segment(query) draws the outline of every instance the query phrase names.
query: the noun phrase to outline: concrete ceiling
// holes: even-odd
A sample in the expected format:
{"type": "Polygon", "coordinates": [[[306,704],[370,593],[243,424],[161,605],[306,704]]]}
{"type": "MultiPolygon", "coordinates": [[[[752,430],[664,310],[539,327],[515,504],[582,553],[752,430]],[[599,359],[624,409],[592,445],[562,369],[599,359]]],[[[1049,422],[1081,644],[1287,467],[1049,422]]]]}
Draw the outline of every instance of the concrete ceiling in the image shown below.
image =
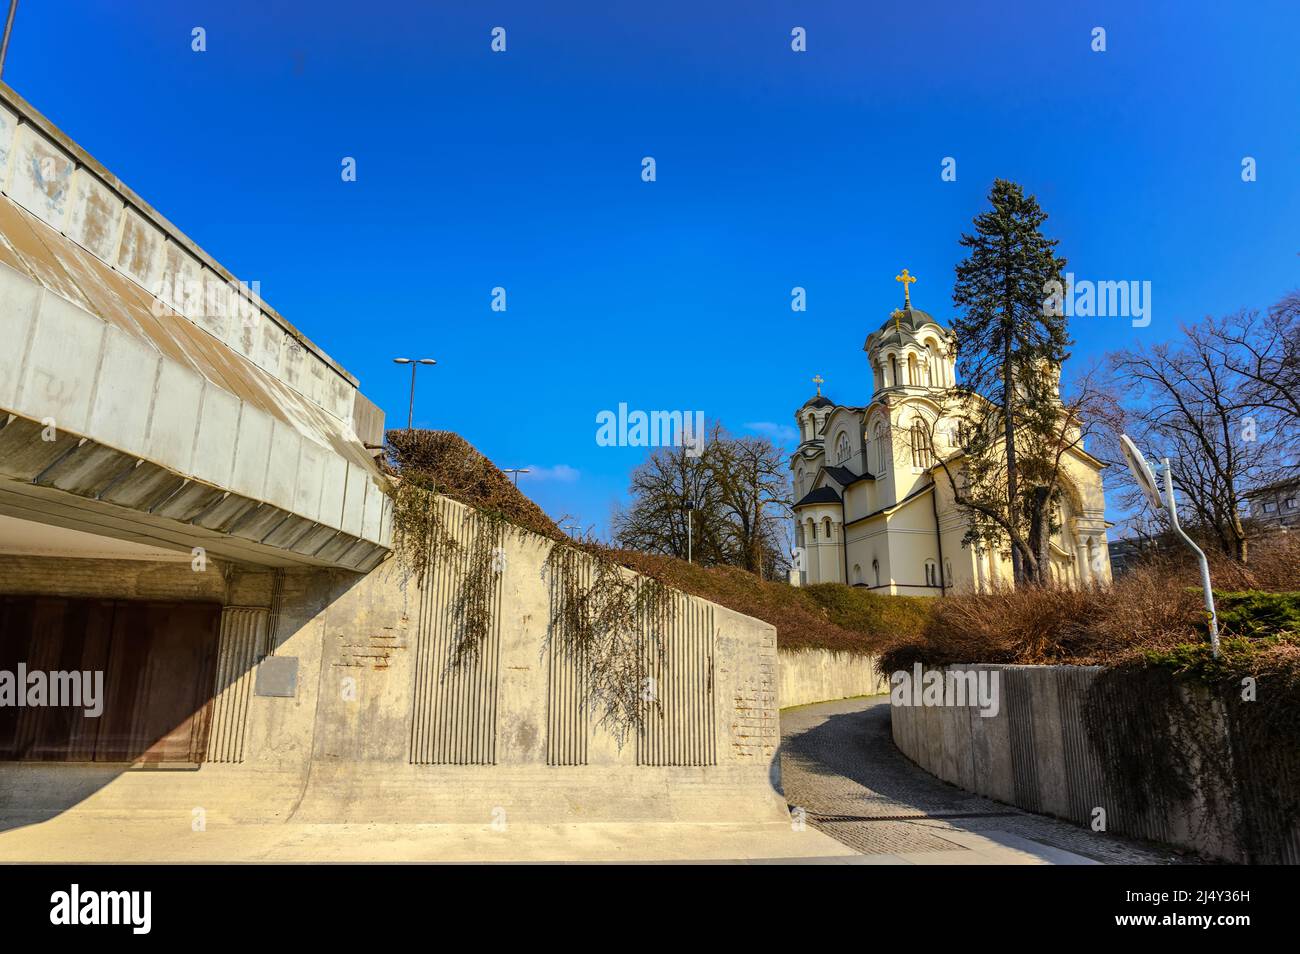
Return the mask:
{"type": "Polygon", "coordinates": [[[187,562],[192,558],[189,551],[163,548],[21,519],[0,513],[0,554],[86,558],[98,558],[187,562]]]}

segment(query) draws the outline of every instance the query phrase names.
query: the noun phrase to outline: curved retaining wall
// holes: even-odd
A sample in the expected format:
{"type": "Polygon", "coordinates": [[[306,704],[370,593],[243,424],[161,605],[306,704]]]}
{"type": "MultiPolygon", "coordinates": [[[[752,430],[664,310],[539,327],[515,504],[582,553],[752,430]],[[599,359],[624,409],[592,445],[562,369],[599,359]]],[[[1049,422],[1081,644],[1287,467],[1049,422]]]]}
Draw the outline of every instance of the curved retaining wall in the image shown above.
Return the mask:
{"type": "Polygon", "coordinates": [[[875,656],[823,650],[781,650],[778,655],[778,706],[782,708],[882,693],[888,690],[887,682],[875,672],[875,656]]]}
{"type": "MultiPolygon", "coordinates": [[[[1202,789],[1162,810],[1154,806],[1142,812],[1125,802],[1120,785],[1108,775],[1086,731],[1083,706],[1088,688],[1101,670],[1097,666],[960,666],[963,671],[997,670],[1000,684],[998,712],[985,718],[974,707],[891,705],[893,739],[900,750],[921,767],[956,786],[1035,812],[1057,816],[1091,828],[1098,807],[1105,810],[1106,830],[1169,844],[1235,863],[1248,860],[1227,811],[1211,812],[1202,789]]],[[[1137,720],[1129,713],[1116,713],[1117,725],[1133,735],[1136,749],[1170,744],[1172,725],[1154,708],[1137,720]],[[1137,733],[1149,734],[1138,745],[1137,733]]],[[[1264,820],[1273,815],[1267,794],[1254,792],[1247,778],[1240,781],[1241,789],[1213,801],[1264,820]]],[[[1275,849],[1277,861],[1300,862],[1300,831],[1294,820],[1277,819],[1275,849]]],[[[1193,701],[1216,725],[1211,729],[1227,741],[1222,706],[1201,689],[1182,689],[1195,694],[1193,701]]]]}

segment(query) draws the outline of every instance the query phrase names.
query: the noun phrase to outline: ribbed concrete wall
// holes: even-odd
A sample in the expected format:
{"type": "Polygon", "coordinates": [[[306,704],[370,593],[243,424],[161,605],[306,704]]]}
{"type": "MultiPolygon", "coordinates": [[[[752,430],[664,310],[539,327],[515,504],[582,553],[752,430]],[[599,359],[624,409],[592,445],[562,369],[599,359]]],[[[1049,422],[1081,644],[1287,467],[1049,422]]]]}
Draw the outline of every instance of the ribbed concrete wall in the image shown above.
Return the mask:
{"type": "MultiPolygon", "coordinates": [[[[1057,816],[1091,828],[1096,808],[1104,809],[1107,831],[1161,842],[1232,862],[1246,861],[1227,808],[1214,813],[1202,790],[1164,810],[1154,805],[1143,812],[1125,801],[1124,788],[1110,777],[1087,732],[1084,717],[1085,696],[1100,667],[1042,666],[965,666],[963,670],[998,670],[1000,681],[1000,706],[996,716],[983,717],[976,708],[951,706],[892,706],[892,736],[899,749],[922,768],[952,784],[1031,811],[1057,816]]],[[[1135,751],[1169,744],[1172,727],[1168,713],[1149,700],[1131,699],[1137,711],[1115,712],[1115,719],[1133,739],[1135,751]]],[[[1279,856],[1300,863],[1300,826],[1291,818],[1277,824],[1279,856]]],[[[1196,694],[1193,703],[1213,723],[1209,733],[1228,740],[1222,709],[1203,689],[1182,689],[1196,694]]],[[[1214,803],[1240,811],[1265,811],[1269,797],[1244,802],[1249,773],[1239,773],[1241,790],[1216,799],[1214,803]]]]}
{"type": "Polygon", "coordinates": [[[801,650],[783,650],[779,654],[779,681],[778,696],[780,708],[784,708],[840,699],[877,694],[887,691],[887,683],[875,671],[875,656],[815,649],[801,650]]]}
{"type": "Polygon", "coordinates": [[[249,702],[252,692],[256,664],[266,648],[269,610],[255,607],[226,607],[223,611],[217,666],[217,678],[212,706],[211,726],[207,749],[207,761],[219,763],[238,763],[243,761],[243,738],[249,702]]]}
{"type": "MultiPolygon", "coordinates": [[[[20,560],[22,591],[72,595],[124,591],[182,598],[189,592],[218,593],[228,609],[221,659],[213,758],[191,771],[137,771],[120,765],[0,763],[0,826],[68,811],[154,812],[188,828],[192,809],[203,808],[210,825],[243,821],[365,822],[393,821],[489,823],[499,818],[534,822],[644,820],[780,821],[789,816],[774,786],[778,738],[775,628],[696,598],[679,596],[652,691],[659,700],[642,733],[619,742],[601,722],[549,635],[552,595],[544,562],[552,544],[531,534],[503,535],[501,572],[493,587],[493,628],[474,669],[448,670],[449,635],[443,625],[456,591],[454,571],[420,588],[394,559],[364,577],[339,571],[289,569],[279,575],[211,564],[205,574],[192,573],[189,563],[127,567],[113,583],[111,561],[97,561],[103,573],[62,572],[69,560],[20,560]],[[264,629],[243,608],[269,609],[278,593],[273,655],[298,660],[298,689],[292,697],[258,696],[239,672],[264,629]]],[[[479,529],[462,507],[444,501],[456,532],[469,541],[479,529]]],[[[265,656],[255,648],[254,678],[265,656]]]]}

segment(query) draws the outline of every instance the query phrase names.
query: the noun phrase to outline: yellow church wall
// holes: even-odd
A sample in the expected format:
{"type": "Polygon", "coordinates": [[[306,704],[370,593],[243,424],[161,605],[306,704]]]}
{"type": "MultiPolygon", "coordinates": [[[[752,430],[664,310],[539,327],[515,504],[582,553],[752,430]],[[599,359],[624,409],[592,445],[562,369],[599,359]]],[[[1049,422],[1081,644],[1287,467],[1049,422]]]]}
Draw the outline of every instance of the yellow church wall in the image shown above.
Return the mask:
{"type": "Polygon", "coordinates": [[[931,562],[939,568],[939,542],[933,511],[932,492],[926,491],[903,504],[889,516],[889,544],[894,592],[903,595],[932,596],[940,594],[940,588],[926,586],[926,563],[931,562]]]}

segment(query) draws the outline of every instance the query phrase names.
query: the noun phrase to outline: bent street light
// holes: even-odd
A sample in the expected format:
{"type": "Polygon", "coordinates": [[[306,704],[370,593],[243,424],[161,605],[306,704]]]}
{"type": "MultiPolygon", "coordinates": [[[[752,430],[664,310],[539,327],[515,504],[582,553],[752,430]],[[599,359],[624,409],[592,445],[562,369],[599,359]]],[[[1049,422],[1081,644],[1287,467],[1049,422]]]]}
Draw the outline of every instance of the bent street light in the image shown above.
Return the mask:
{"type": "Polygon", "coordinates": [[[394,363],[401,364],[411,364],[411,370],[410,402],[408,412],[408,431],[413,429],[413,413],[415,389],[415,378],[418,365],[435,365],[437,360],[424,358],[420,359],[415,359],[403,357],[393,359],[394,363]]]}
{"type": "Polygon", "coordinates": [[[1219,658],[1220,649],[1217,619],[1207,557],[1203,551],[1183,530],[1178,519],[1170,461],[1168,457],[1163,458],[1163,472],[1165,489],[1163,501],[1154,473],[1140,451],[1127,435],[1121,435],[1120,442],[1133,477],[1156,510],[1165,509],[1169,515],[1172,527],[1186,545],[1196,553],[1199,562],[1205,606],[1213,656],[1219,658]]]}
{"type": "Polygon", "coordinates": [[[1165,510],[1165,504],[1161,497],[1154,473],[1142,453],[1128,436],[1120,434],[1120,444],[1130,470],[1141,490],[1156,511],[1165,510]]]}

